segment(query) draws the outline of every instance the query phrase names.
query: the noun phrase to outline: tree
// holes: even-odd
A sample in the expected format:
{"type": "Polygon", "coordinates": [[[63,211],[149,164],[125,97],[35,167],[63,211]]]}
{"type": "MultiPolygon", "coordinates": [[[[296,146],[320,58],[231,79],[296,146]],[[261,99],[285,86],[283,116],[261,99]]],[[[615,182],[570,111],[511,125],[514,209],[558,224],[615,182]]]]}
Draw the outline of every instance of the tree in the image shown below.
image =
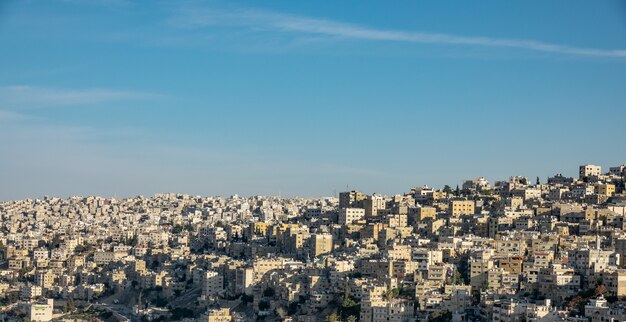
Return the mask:
{"type": "Polygon", "coordinates": [[[242,302],[245,303],[249,303],[253,302],[254,298],[252,295],[243,294],[241,298],[242,302]]]}
{"type": "Polygon", "coordinates": [[[540,179],[538,175],[536,179],[536,184],[539,185],[540,185],[540,179]]]}
{"type": "Polygon", "coordinates": [[[453,282],[456,285],[465,285],[465,283],[464,279],[462,275],[459,271],[460,270],[455,269],[454,271],[453,282]]]}
{"type": "Polygon", "coordinates": [[[295,301],[290,303],[287,310],[287,314],[290,316],[295,315],[297,312],[299,307],[299,303],[295,301]]]}
{"type": "Polygon", "coordinates": [[[259,310],[264,311],[270,308],[270,303],[264,300],[259,302],[259,310]]]}
{"type": "Polygon", "coordinates": [[[346,293],[345,292],[344,297],[344,298],[340,306],[339,311],[339,315],[342,321],[343,321],[347,319],[351,316],[358,316],[360,311],[360,304],[352,298],[346,293]]]}
{"type": "Polygon", "coordinates": [[[263,296],[266,297],[274,297],[275,293],[275,290],[273,288],[269,287],[263,291],[263,296]]]}
{"type": "Polygon", "coordinates": [[[594,291],[594,295],[597,296],[602,295],[608,292],[608,290],[604,284],[601,284],[597,286],[594,291]]]}
{"type": "Polygon", "coordinates": [[[452,193],[452,189],[449,185],[445,185],[443,189],[443,192],[447,192],[445,193],[450,194],[452,193]]]}
{"type": "Polygon", "coordinates": [[[447,311],[441,311],[433,312],[430,316],[428,320],[428,321],[443,322],[450,321],[452,318],[452,313],[446,310],[447,311]]]}
{"type": "Polygon", "coordinates": [[[183,308],[178,308],[178,307],[171,310],[172,316],[172,320],[180,320],[184,318],[192,318],[194,317],[194,313],[191,309],[183,308]]]}
{"type": "Polygon", "coordinates": [[[329,315],[328,315],[324,321],[327,322],[337,322],[339,320],[339,316],[338,316],[337,312],[334,312],[329,315]]]}
{"type": "Polygon", "coordinates": [[[386,294],[385,293],[387,299],[390,300],[399,296],[400,292],[400,288],[394,288],[392,289],[387,291],[386,294]]]}
{"type": "Polygon", "coordinates": [[[353,316],[355,315],[350,315],[347,319],[348,322],[355,322],[357,321],[357,317],[353,316]]]}

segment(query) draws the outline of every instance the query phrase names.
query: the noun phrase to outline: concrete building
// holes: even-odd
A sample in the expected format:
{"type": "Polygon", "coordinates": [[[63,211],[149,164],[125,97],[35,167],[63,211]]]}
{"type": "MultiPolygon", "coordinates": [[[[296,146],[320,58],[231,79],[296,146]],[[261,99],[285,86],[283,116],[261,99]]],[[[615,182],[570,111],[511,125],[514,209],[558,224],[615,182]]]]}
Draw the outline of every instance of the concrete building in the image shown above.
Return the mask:
{"type": "Polygon", "coordinates": [[[236,279],[235,284],[235,292],[238,294],[244,293],[249,295],[252,294],[253,285],[254,281],[254,269],[251,267],[243,267],[236,269],[235,278],[236,279]]]}
{"type": "Polygon", "coordinates": [[[584,165],[579,166],[579,179],[582,179],[594,176],[598,177],[601,173],[601,167],[595,165],[588,164],[584,165]]]}
{"type": "Polygon", "coordinates": [[[365,210],[365,217],[369,218],[377,215],[379,210],[385,209],[386,205],[386,201],[383,196],[376,194],[371,195],[373,196],[367,196],[365,200],[363,200],[363,206],[365,210]]]}
{"type": "Polygon", "coordinates": [[[333,236],[330,234],[323,233],[321,234],[314,234],[311,239],[312,243],[311,248],[314,258],[323,254],[328,254],[332,252],[333,248],[333,236]]]}
{"type": "Polygon", "coordinates": [[[390,300],[382,299],[380,300],[363,300],[361,306],[360,321],[365,322],[411,322],[415,321],[414,308],[414,301],[398,299],[392,299],[390,300]]]}
{"type": "Polygon", "coordinates": [[[208,311],[205,315],[200,321],[213,322],[230,322],[232,321],[232,317],[230,313],[230,309],[226,308],[222,308],[218,309],[212,309],[208,311]]]}
{"type": "Polygon", "coordinates": [[[348,225],[352,224],[356,221],[362,220],[364,218],[365,214],[365,210],[361,208],[343,208],[339,210],[338,217],[338,224],[341,225],[348,225]]]}
{"type": "Polygon", "coordinates": [[[471,200],[454,200],[449,202],[448,207],[448,213],[452,216],[471,215],[475,214],[475,202],[471,200]]]}
{"type": "Polygon", "coordinates": [[[218,272],[214,271],[207,271],[204,275],[202,293],[203,296],[209,297],[213,297],[218,295],[222,293],[224,289],[224,282],[223,277],[218,272]]]}
{"type": "Polygon", "coordinates": [[[53,309],[54,299],[47,299],[45,304],[35,303],[31,303],[29,306],[29,317],[30,321],[51,321],[53,317],[53,309]]]}
{"type": "Polygon", "coordinates": [[[345,208],[354,207],[363,208],[363,201],[367,198],[366,194],[356,191],[349,191],[347,192],[341,192],[339,195],[339,208],[345,208]]]}

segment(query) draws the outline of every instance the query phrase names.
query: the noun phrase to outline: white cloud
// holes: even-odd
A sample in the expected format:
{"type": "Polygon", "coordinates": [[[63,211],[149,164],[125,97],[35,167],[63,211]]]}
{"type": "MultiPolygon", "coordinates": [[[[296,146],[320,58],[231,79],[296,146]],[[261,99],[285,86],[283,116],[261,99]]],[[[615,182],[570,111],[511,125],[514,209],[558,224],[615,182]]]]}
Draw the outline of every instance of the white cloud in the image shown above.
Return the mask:
{"type": "Polygon", "coordinates": [[[481,37],[474,37],[435,33],[379,29],[359,25],[271,12],[255,10],[232,10],[228,11],[207,9],[186,9],[181,11],[181,14],[171,21],[175,26],[190,28],[200,28],[210,26],[248,27],[256,31],[266,31],[271,30],[285,32],[305,33],[360,40],[387,41],[414,43],[464,45],[521,49],[570,55],[602,57],[626,57],[626,49],[606,49],[575,47],[533,40],[481,37]]]}
{"type": "Polygon", "coordinates": [[[48,88],[28,86],[0,86],[0,104],[5,107],[16,108],[48,107],[59,106],[70,106],[83,105],[114,101],[128,100],[149,99],[161,97],[161,95],[149,93],[130,91],[106,89],[97,88],[93,89],[70,89],[48,88]]]}

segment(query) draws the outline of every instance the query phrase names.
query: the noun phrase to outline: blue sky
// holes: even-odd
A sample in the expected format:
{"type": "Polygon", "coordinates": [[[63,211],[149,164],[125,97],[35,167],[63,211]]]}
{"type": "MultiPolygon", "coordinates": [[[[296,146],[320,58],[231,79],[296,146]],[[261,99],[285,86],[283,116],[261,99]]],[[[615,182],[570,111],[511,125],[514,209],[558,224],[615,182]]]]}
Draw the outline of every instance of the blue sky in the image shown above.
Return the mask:
{"type": "Polygon", "coordinates": [[[484,176],[493,182],[515,174],[543,178],[559,172],[575,176],[578,164],[591,163],[609,167],[626,162],[625,134],[626,86],[626,4],[621,1],[487,1],[475,2],[426,1],[343,1],[313,2],[289,1],[143,1],[118,0],[8,1],[0,3],[0,200],[29,197],[85,195],[128,196],[170,191],[206,195],[272,195],[325,196],[348,187],[370,193],[396,194],[418,185],[455,185],[468,178],[484,176]]]}

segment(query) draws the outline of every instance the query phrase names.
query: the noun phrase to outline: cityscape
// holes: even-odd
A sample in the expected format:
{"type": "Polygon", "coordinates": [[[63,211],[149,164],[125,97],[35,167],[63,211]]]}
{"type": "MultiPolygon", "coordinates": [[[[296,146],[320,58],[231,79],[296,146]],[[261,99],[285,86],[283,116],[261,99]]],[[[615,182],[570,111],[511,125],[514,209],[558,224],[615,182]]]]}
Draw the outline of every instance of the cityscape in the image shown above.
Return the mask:
{"type": "Polygon", "coordinates": [[[626,221],[626,164],[603,170],[599,165],[580,165],[578,178],[556,174],[544,180],[515,176],[492,183],[481,177],[438,189],[427,186],[414,187],[405,193],[391,196],[350,191],[341,192],[336,196],[310,199],[261,196],[206,197],[172,193],[126,198],[85,197],[29,199],[0,202],[0,297],[1,321],[312,321],[626,321],[626,221]]]}
{"type": "Polygon", "coordinates": [[[0,0],[0,322],[626,322],[626,0],[425,1],[165,0],[0,0]]]}

